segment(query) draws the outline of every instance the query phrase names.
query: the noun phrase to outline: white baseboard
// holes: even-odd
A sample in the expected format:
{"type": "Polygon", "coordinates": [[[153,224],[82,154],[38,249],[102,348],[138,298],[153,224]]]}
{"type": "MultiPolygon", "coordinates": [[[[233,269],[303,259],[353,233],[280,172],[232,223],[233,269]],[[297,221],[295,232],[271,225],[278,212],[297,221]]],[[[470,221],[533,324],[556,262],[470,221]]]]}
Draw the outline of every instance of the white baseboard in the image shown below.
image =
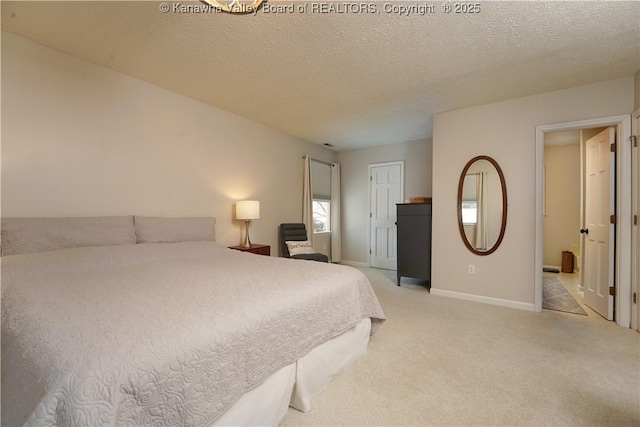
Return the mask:
{"type": "Polygon", "coordinates": [[[347,265],[348,266],[364,268],[365,268],[370,266],[366,263],[353,261],[345,260],[344,259],[340,261],[339,264],[347,265]]]}
{"type": "Polygon", "coordinates": [[[432,288],[431,287],[430,294],[441,296],[470,301],[477,302],[511,308],[528,311],[535,311],[535,307],[533,303],[526,303],[502,299],[470,294],[432,288]]]}

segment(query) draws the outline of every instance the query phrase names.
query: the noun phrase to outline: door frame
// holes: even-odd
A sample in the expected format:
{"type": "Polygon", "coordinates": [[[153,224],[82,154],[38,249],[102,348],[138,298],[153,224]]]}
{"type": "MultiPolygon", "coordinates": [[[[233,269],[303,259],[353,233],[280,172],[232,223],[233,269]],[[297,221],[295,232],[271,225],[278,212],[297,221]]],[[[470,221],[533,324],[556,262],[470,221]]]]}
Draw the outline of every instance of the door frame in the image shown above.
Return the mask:
{"type": "Polygon", "coordinates": [[[404,163],[403,159],[398,161],[394,161],[377,163],[372,163],[368,165],[368,174],[369,178],[368,193],[368,203],[367,208],[370,214],[368,218],[367,239],[367,248],[368,252],[367,263],[368,267],[371,267],[372,250],[371,243],[371,226],[372,222],[371,213],[371,203],[372,199],[371,195],[372,185],[372,168],[377,167],[400,165],[400,197],[401,201],[404,201],[404,163]]]}
{"type": "Polygon", "coordinates": [[[543,273],[542,269],[543,253],[543,183],[544,161],[544,134],[550,132],[609,126],[616,126],[617,143],[616,160],[616,209],[617,221],[615,233],[615,270],[616,294],[614,298],[615,310],[614,321],[620,326],[629,328],[631,324],[631,271],[632,261],[631,246],[632,224],[631,189],[631,144],[629,143],[631,134],[631,115],[621,115],[616,116],[546,125],[536,126],[536,136],[535,159],[536,163],[535,220],[535,234],[534,277],[535,282],[534,311],[542,312],[542,287],[543,273]]]}
{"type": "MultiPolygon", "coordinates": [[[[640,213],[640,148],[638,144],[640,137],[640,107],[632,113],[632,133],[633,131],[632,144],[636,144],[631,148],[632,152],[631,158],[632,168],[632,204],[633,214],[637,217],[640,213]]],[[[633,228],[632,257],[632,292],[636,292],[636,298],[640,297],[640,272],[638,263],[638,259],[640,254],[640,228],[639,224],[634,224],[633,228]]],[[[636,301],[635,306],[632,306],[631,327],[636,330],[640,331],[640,301],[636,301]]]]}

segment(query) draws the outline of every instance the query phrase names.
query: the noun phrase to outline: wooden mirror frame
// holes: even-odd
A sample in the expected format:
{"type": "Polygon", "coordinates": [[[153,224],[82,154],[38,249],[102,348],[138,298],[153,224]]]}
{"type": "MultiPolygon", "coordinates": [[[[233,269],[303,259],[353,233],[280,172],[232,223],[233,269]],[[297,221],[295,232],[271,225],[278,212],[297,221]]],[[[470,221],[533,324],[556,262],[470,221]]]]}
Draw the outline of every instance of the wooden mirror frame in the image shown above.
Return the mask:
{"type": "Polygon", "coordinates": [[[458,222],[460,234],[463,241],[466,246],[472,253],[482,256],[488,255],[496,251],[503,239],[506,228],[508,203],[507,202],[507,198],[506,183],[504,175],[498,163],[492,158],[488,156],[477,156],[470,160],[465,166],[461,174],[458,187],[457,204],[458,222]],[[464,180],[469,169],[475,161],[486,160],[492,164],[496,169],[500,179],[502,194],[502,215],[500,233],[496,242],[491,248],[485,251],[481,251],[473,247],[468,240],[465,233],[462,215],[462,200],[464,180]]]}

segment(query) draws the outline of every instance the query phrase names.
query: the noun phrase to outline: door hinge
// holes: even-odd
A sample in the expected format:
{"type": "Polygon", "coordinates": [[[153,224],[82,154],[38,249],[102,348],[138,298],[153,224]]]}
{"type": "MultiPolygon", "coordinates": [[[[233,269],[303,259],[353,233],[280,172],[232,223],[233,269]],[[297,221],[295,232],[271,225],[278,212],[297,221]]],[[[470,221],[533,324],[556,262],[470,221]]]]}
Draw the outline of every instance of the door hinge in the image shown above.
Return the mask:
{"type": "Polygon", "coordinates": [[[369,254],[372,254],[372,250],[370,248],[369,250],[369,254]]]}
{"type": "Polygon", "coordinates": [[[610,145],[610,152],[616,152],[617,150],[617,143],[615,142],[610,145]]]}
{"type": "Polygon", "coordinates": [[[634,215],[634,217],[633,221],[634,225],[638,225],[638,216],[636,215],[634,215]]]}
{"type": "Polygon", "coordinates": [[[612,224],[616,224],[617,222],[617,215],[613,214],[615,215],[610,215],[610,223],[612,224]]]}
{"type": "Polygon", "coordinates": [[[615,286],[610,286],[609,289],[609,294],[610,296],[614,296],[616,295],[616,291],[615,286]]]}
{"type": "Polygon", "coordinates": [[[372,213],[370,211],[370,218],[372,218],[372,213]]]}
{"type": "Polygon", "coordinates": [[[370,181],[372,181],[372,174],[370,177],[370,181]]]}
{"type": "Polygon", "coordinates": [[[632,145],[635,149],[637,146],[638,137],[637,135],[633,135],[628,138],[632,141],[632,145]]]}
{"type": "Polygon", "coordinates": [[[635,291],[633,294],[633,303],[636,304],[637,302],[637,294],[635,291]]]}

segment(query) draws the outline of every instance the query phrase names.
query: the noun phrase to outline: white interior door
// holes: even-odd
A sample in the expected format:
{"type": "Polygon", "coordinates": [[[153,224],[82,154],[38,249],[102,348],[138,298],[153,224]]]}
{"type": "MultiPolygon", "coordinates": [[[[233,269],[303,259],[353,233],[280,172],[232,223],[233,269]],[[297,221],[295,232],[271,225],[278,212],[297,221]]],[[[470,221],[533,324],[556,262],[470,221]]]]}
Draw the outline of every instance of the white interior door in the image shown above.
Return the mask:
{"type": "Polygon", "coordinates": [[[397,266],[397,253],[396,204],[403,202],[403,162],[389,163],[370,165],[369,169],[370,173],[370,263],[371,267],[396,270],[397,266]]]}
{"type": "Polygon", "coordinates": [[[585,173],[586,177],[585,206],[585,221],[586,229],[582,229],[587,233],[585,238],[584,283],[585,303],[605,318],[613,321],[613,297],[609,295],[609,288],[614,282],[614,227],[610,222],[610,215],[614,213],[614,192],[611,188],[615,181],[615,157],[610,150],[611,144],[615,142],[615,131],[614,127],[610,127],[586,141],[585,173]]]}

